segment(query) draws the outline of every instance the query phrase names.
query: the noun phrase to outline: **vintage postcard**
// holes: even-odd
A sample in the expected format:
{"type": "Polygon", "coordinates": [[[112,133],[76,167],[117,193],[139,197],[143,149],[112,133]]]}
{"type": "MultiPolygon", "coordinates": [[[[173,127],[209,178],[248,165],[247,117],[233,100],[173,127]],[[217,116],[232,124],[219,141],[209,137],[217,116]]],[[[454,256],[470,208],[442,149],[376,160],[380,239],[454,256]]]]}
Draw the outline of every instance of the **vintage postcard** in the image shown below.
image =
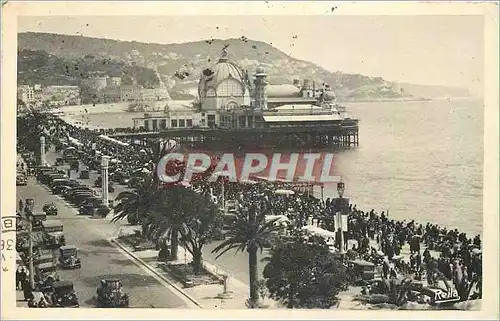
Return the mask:
{"type": "Polygon", "coordinates": [[[13,1],[2,4],[2,106],[1,110],[2,200],[2,319],[257,319],[268,318],[289,319],[498,318],[498,3],[311,2],[21,2],[13,1]]]}

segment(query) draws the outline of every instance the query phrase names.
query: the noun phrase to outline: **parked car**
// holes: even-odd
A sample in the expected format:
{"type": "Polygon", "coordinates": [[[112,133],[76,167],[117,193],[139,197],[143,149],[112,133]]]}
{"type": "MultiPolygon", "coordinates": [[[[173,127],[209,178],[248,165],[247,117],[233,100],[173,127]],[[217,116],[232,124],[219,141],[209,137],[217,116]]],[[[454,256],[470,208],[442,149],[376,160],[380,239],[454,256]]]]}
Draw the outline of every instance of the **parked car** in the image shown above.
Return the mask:
{"type": "Polygon", "coordinates": [[[28,180],[26,176],[24,175],[17,175],[16,178],[16,186],[26,186],[28,182],[28,180]]]}
{"type": "MultiPolygon", "coordinates": [[[[94,182],[94,186],[100,188],[102,188],[102,178],[100,175],[94,182]]],[[[109,180],[108,187],[108,192],[113,193],[115,190],[113,183],[110,181],[109,180]]]]}
{"type": "Polygon", "coordinates": [[[110,208],[101,203],[95,205],[90,203],[86,203],[81,206],[80,205],[79,214],[82,215],[94,215],[94,213],[100,216],[107,216],[111,210],[110,208]]]}
{"type": "Polygon", "coordinates": [[[54,203],[48,203],[43,206],[43,212],[47,215],[56,215],[58,214],[58,210],[54,203]]]}
{"type": "Polygon", "coordinates": [[[60,264],[63,269],[77,269],[81,268],[81,260],[78,256],[78,249],[76,246],[72,245],[67,245],[60,247],[59,252],[60,252],[59,261],[60,264]]]}
{"type": "Polygon", "coordinates": [[[87,170],[82,170],[80,173],[79,178],[82,179],[89,179],[90,177],[89,171],[87,170]]]}
{"type": "Polygon", "coordinates": [[[73,282],[69,281],[61,281],[53,283],[52,287],[53,291],[52,296],[52,306],[60,308],[79,308],[79,303],[78,298],[74,290],[73,282]]]}
{"type": "Polygon", "coordinates": [[[102,281],[100,286],[97,290],[97,303],[98,307],[103,308],[118,308],[129,307],[129,294],[122,292],[122,285],[120,279],[107,279],[102,281]]]}
{"type": "Polygon", "coordinates": [[[53,194],[62,195],[69,190],[73,189],[72,188],[71,186],[61,185],[56,185],[52,190],[53,194]]]}
{"type": "Polygon", "coordinates": [[[72,179],[68,179],[64,178],[65,179],[55,179],[51,182],[50,187],[51,189],[59,185],[71,186],[75,187],[80,185],[81,184],[77,181],[72,179]]]}

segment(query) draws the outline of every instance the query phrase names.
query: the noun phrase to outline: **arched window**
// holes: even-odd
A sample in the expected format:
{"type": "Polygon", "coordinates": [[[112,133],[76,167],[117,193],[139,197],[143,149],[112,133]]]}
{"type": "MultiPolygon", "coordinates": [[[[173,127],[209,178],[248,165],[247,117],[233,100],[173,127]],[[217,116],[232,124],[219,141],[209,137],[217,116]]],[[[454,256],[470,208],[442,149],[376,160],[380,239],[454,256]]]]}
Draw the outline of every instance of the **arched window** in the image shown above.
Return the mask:
{"type": "Polygon", "coordinates": [[[234,79],[226,79],[219,84],[217,88],[217,96],[221,97],[231,97],[229,96],[239,97],[243,96],[243,89],[241,84],[238,80],[234,79]]]}
{"type": "Polygon", "coordinates": [[[228,102],[226,106],[226,109],[229,110],[233,110],[237,108],[238,106],[238,104],[236,102],[232,101],[230,102],[228,102]]]}

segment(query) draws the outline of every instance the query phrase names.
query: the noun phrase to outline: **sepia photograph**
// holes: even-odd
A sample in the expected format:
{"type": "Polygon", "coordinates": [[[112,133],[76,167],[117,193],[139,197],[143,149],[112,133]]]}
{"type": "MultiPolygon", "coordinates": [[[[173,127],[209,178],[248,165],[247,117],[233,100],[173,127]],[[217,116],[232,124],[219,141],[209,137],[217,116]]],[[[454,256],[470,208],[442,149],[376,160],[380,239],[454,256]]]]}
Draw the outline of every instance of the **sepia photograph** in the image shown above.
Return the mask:
{"type": "Polygon", "coordinates": [[[4,4],[2,34],[2,55],[13,55],[2,63],[2,201],[2,295],[10,298],[2,304],[8,318],[40,318],[53,308],[53,316],[101,317],[113,310],[125,318],[141,319],[163,309],[187,311],[183,316],[207,318],[213,310],[226,318],[259,317],[249,308],[273,318],[297,309],[303,319],[318,309],[325,318],[352,317],[353,310],[373,319],[379,313],[433,311],[445,317],[469,312],[478,318],[498,316],[498,12],[497,3],[414,3],[407,8],[399,2],[364,4],[335,2],[189,3],[100,3],[91,10],[85,2],[4,4]]]}

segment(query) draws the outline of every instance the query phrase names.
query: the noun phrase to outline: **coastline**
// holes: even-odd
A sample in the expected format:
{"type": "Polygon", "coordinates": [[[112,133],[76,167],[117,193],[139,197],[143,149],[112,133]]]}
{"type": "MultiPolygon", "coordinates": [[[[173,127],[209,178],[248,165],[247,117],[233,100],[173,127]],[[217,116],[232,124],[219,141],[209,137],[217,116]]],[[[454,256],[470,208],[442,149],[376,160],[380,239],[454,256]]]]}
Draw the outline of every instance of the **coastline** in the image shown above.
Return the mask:
{"type": "MultiPolygon", "coordinates": [[[[126,112],[126,113],[151,112],[154,111],[131,111],[129,107],[131,102],[117,102],[119,103],[77,105],[61,106],[50,110],[51,113],[62,113],[65,117],[72,116],[77,116],[83,114],[102,114],[126,112]]],[[[450,101],[468,99],[478,99],[482,97],[468,96],[462,97],[447,97],[425,98],[406,98],[384,99],[372,99],[350,100],[346,100],[338,99],[338,104],[374,103],[381,103],[414,102],[445,101],[450,101]]],[[[181,104],[190,103],[192,100],[171,100],[167,101],[159,101],[160,104],[181,104]]]]}

